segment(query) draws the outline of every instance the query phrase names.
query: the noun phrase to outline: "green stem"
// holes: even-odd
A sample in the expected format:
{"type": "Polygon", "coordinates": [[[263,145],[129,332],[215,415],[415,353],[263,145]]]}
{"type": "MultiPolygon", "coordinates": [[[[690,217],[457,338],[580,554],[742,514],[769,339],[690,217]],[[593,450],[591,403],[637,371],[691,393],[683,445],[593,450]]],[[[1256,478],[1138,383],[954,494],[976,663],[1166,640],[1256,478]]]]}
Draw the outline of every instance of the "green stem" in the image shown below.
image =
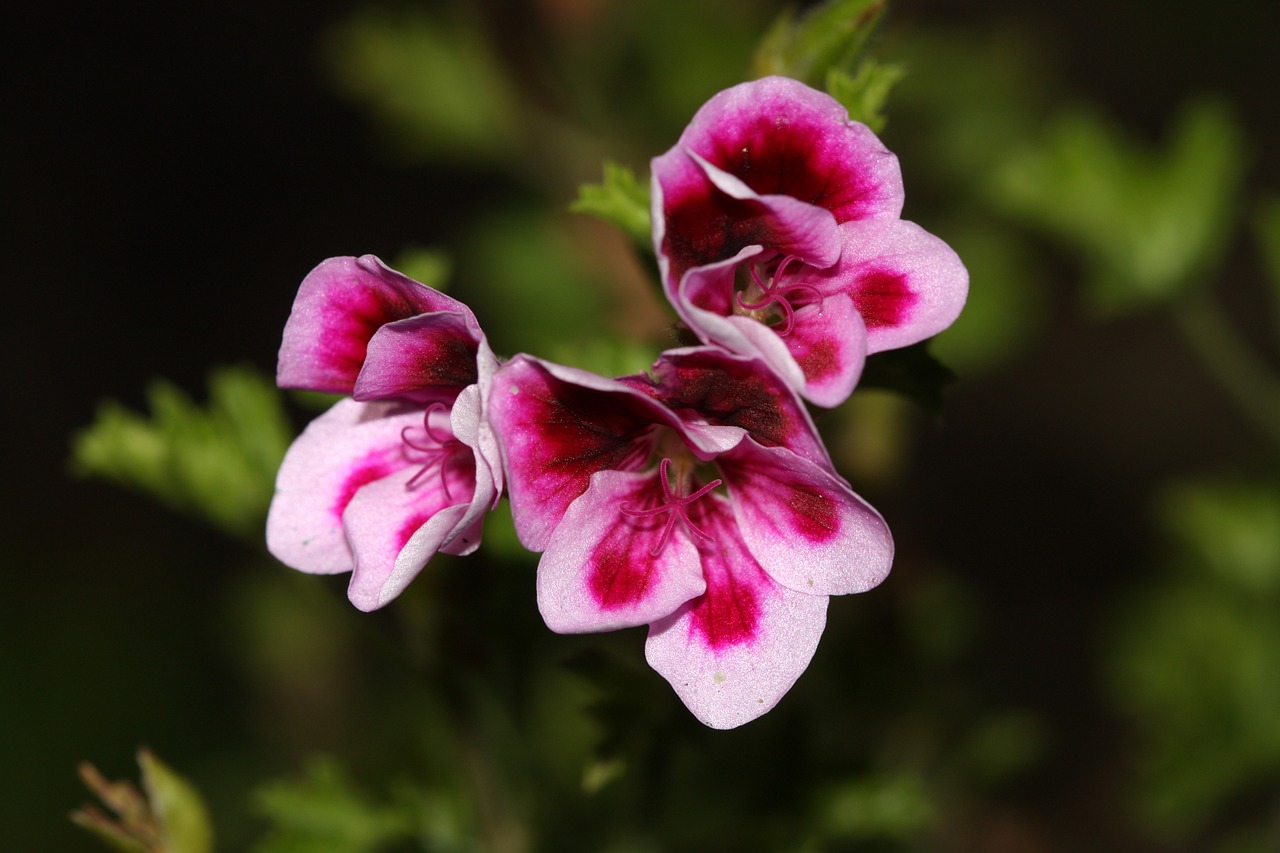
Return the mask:
{"type": "Polygon", "coordinates": [[[1244,414],[1276,443],[1280,446],[1280,382],[1257,357],[1218,306],[1207,295],[1187,300],[1171,309],[1176,324],[1208,369],[1244,414]]]}

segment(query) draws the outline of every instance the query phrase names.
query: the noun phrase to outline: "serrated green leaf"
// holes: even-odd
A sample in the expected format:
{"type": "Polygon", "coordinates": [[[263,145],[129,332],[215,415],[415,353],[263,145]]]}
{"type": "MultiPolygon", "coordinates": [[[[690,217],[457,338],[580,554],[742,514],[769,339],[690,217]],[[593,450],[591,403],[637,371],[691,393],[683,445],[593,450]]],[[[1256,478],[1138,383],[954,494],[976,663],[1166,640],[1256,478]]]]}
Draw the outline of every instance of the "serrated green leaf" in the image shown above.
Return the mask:
{"type": "Polygon", "coordinates": [[[1080,254],[1088,270],[1087,297],[1096,309],[1112,314],[1181,297],[1202,285],[1203,275],[1219,258],[1233,223],[1245,158],[1243,136],[1223,106],[1208,101],[1189,104],[1178,117],[1162,150],[1144,148],[1114,127],[1090,113],[1078,111],[1061,115],[1038,147],[1013,159],[997,178],[995,200],[1080,254]]]}
{"type": "Polygon", "coordinates": [[[213,829],[206,807],[197,789],[156,757],[151,751],[143,749],[139,752],[138,761],[142,771],[142,780],[164,844],[163,850],[173,853],[207,853],[213,849],[213,829]]]}
{"type": "Polygon", "coordinates": [[[857,67],[867,44],[883,16],[886,8],[885,0],[829,0],[796,17],[790,9],[784,10],[770,27],[758,47],[753,62],[755,76],[781,75],[794,78],[814,87],[822,87],[832,69],[851,71],[857,67]]]}
{"type": "Polygon", "coordinates": [[[631,169],[606,160],[603,167],[604,173],[602,184],[585,184],[580,187],[578,199],[571,203],[570,210],[596,217],[619,227],[633,240],[646,248],[652,240],[649,187],[638,179],[631,169]]]}
{"type": "Polygon", "coordinates": [[[851,75],[843,69],[833,68],[828,71],[825,90],[848,110],[851,119],[862,122],[878,134],[882,131],[887,121],[884,110],[891,89],[906,73],[905,66],[898,64],[882,64],[867,59],[860,65],[856,74],[851,75]]]}
{"type": "Polygon", "coordinates": [[[292,438],[279,391],[256,371],[246,368],[225,368],[212,371],[209,380],[209,401],[205,407],[196,406],[186,394],[166,381],[156,379],[147,390],[151,417],[137,414],[110,400],[101,404],[93,424],[73,437],[71,463],[79,475],[99,477],[153,496],[174,509],[200,517],[233,534],[259,542],[262,523],[274,490],[275,473],[292,438]]]}

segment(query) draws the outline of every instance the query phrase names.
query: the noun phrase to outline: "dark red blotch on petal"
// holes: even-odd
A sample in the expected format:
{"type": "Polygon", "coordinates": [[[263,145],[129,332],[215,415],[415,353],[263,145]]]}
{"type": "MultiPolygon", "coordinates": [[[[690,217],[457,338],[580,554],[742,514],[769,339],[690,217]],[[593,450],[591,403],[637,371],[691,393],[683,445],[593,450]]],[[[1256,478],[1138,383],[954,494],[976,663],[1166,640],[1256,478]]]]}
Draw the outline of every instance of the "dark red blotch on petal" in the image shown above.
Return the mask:
{"type": "Polygon", "coordinates": [[[396,471],[397,467],[387,461],[384,452],[378,451],[368,455],[353,468],[343,482],[331,510],[334,516],[340,519],[345,510],[357,492],[362,486],[388,476],[396,471]]]}
{"type": "Polygon", "coordinates": [[[368,344],[374,333],[385,324],[414,316],[420,311],[402,294],[388,287],[334,289],[327,293],[323,310],[331,313],[338,319],[325,325],[330,331],[318,343],[324,355],[324,362],[352,379],[357,375],[365,360],[368,344]]]}
{"type": "Polygon", "coordinates": [[[838,348],[834,342],[825,338],[817,341],[804,352],[793,352],[796,362],[807,380],[816,381],[826,378],[838,372],[840,368],[838,348]]]}
{"type": "Polygon", "coordinates": [[[630,606],[642,601],[651,589],[652,577],[649,554],[642,549],[638,552],[617,541],[606,541],[593,551],[588,570],[588,586],[593,597],[602,610],[608,611],[630,606]]]}
{"type": "Polygon", "coordinates": [[[708,590],[695,601],[691,612],[693,629],[713,650],[720,651],[726,648],[744,644],[754,639],[760,621],[761,607],[757,591],[753,586],[738,581],[731,574],[723,573],[713,580],[708,576],[708,590]]]}
{"type": "Polygon", "coordinates": [[[674,410],[691,410],[711,424],[734,426],[744,429],[757,441],[766,446],[785,446],[798,425],[786,406],[790,401],[788,396],[759,362],[726,359],[711,355],[681,356],[677,362],[660,362],[655,368],[657,397],[674,410]]]}
{"type": "Polygon", "coordinates": [[[835,502],[828,496],[809,488],[793,486],[785,504],[790,514],[793,528],[811,542],[820,542],[827,541],[835,537],[839,528],[839,518],[835,502]]]}
{"type": "Polygon", "coordinates": [[[868,329],[880,327],[902,325],[908,318],[910,311],[919,300],[919,295],[911,290],[904,275],[888,270],[875,270],[860,277],[851,296],[868,329]]]}

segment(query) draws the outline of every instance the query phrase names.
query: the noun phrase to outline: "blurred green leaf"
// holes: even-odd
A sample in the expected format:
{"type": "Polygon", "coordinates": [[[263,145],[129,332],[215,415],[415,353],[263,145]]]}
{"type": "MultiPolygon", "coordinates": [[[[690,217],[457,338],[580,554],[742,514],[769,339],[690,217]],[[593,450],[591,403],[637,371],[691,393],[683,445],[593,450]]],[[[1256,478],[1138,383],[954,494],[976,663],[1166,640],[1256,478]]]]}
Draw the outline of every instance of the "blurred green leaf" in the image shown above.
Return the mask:
{"type": "Polygon", "coordinates": [[[646,247],[651,246],[652,238],[649,189],[647,185],[638,180],[632,170],[606,160],[602,184],[583,184],[579,189],[579,198],[570,205],[571,211],[595,216],[619,227],[637,244],[646,247]]]}
{"type": "Polygon", "coordinates": [[[882,132],[887,120],[884,111],[888,96],[895,84],[906,75],[906,66],[899,64],[882,64],[866,59],[852,76],[843,69],[833,68],[829,70],[826,82],[826,90],[849,111],[850,118],[865,124],[877,133],[882,132]]]}
{"type": "Polygon", "coordinates": [[[1000,173],[994,189],[1002,206],[1081,254],[1088,271],[1087,297],[1096,309],[1110,314],[1172,299],[1201,284],[1200,278],[1217,262],[1231,229],[1245,162],[1244,140],[1235,122],[1223,105],[1208,101],[1190,102],[1176,118],[1164,150],[1148,150],[1093,114],[1082,111],[1064,113],[1052,125],[1042,143],[1015,159],[1000,173]]]}
{"type": "Polygon", "coordinates": [[[72,821],[91,832],[108,845],[124,853],[209,853],[213,848],[213,830],[206,807],[198,791],[147,749],[137,752],[144,793],[128,782],[107,780],[90,764],[81,765],[80,774],[85,783],[115,815],[109,815],[93,805],[72,813],[72,821]]]}
{"type": "Polygon", "coordinates": [[[152,382],[147,392],[151,413],[150,419],[130,411],[112,400],[101,404],[93,424],[73,437],[72,469],[80,475],[100,477],[153,496],[173,508],[200,517],[234,535],[258,542],[266,512],[273,494],[276,471],[293,436],[284,412],[279,390],[251,368],[221,368],[210,373],[208,406],[201,408],[176,387],[160,379],[152,382]]]}
{"type": "Polygon", "coordinates": [[[416,827],[415,817],[400,808],[376,804],[357,788],[339,764],[332,759],[317,758],[309,766],[298,781],[276,781],[261,788],[254,794],[258,809],[272,823],[272,831],[254,849],[259,853],[319,853],[339,850],[352,853],[375,850],[388,842],[411,837],[416,827]]]}
{"type": "Polygon", "coordinates": [[[1259,244],[1272,294],[1272,308],[1277,321],[1276,333],[1280,335],[1280,196],[1268,195],[1258,204],[1252,224],[1254,233],[1259,244]]]}
{"type": "Polygon", "coordinates": [[[393,268],[427,286],[443,292],[447,290],[450,276],[452,272],[452,261],[450,255],[442,250],[416,246],[407,248],[397,255],[393,268]]]}
{"type": "Polygon", "coordinates": [[[861,59],[865,48],[885,12],[885,0],[827,0],[796,17],[794,11],[787,9],[779,15],[760,42],[753,63],[755,76],[781,75],[793,78],[819,88],[825,84],[832,69],[852,71],[861,59]]]}
{"type": "Polygon", "coordinates": [[[1167,490],[1159,504],[1159,516],[1180,558],[1194,566],[1207,568],[1223,581],[1247,593],[1275,595],[1280,592],[1280,495],[1272,484],[1232,483],[1215,484],[1180,484],[1167,490]]]}
{"type": "Polygon", "coordinates": [[[830,792],[817,818],[818,825],[828,837],[855,839],[894,838],[908,838],[924,830],[935,817],[930,795],[922,779],[911,772],[890,776],[874,776],[842,784],[830,792]]]}
{"type": "Polygon", "coordinates": [[[341,92],[364,105],[385,130],[389,141],[403,154],[415,159],[441,159],[466,162],[484,162],[502,159],[514,141],[513,111],[518,104],[478,25],[463,18],[447,20],[418,8],[363,6],[330,33],[325,46],[328,65],[341,92]]]}

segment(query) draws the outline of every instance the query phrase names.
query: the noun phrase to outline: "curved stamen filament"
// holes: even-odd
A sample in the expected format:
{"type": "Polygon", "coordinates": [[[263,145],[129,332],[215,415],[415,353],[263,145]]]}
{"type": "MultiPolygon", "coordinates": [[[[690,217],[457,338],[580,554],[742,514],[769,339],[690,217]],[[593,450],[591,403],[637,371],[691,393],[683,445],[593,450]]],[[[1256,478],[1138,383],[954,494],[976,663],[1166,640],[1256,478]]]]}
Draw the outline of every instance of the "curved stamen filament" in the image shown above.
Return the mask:
{"type": "MultiPolygon", "coordinates": [[[[404,486],[410,491],[418,486],[430,469],[437,465],[440,479],[447,498],[453,500],[447,477],[447,467],[466,447],[462,442],[446,431],[441,431],[430,423],[431,415],[438,410],[448,410],[445,405],[437,402],[428,406],[423,416],[422,428],[426,439],[411,437],[411,431],[417,427],[406,427],[401,430],[401,438],[405,447],[427,457],[417,472],[404,486]]],[[[421,460],[412,459],[406,449],[405,456],[412,462],[417,463],[421,460]]]]}
{"type": "Polygon", "coordinates": [[[793,330],[795,310],[791,303],[788,294],[798,291],[807,292],[819,303],[819,314],[822,310],[823,296],[816,286],[808,284],[783,284],[787,268],[791,263],[800,260],[796,255],[788,255],[777,266],[767,282],[762,278],[759,264],[749,263],[748,268],[753,282],[762,294],[758,300],[751,302],[745,301],[741,292],[735,295],[736,304],[743,310],[750,312],[761,311],[775,304],[780,308],[783,314],[783,322],[776,331],[779,336],[786,336],[793,330]]]}
{"type": "Polygon", "coordinates": [[[677,520],[682,521],[689,532],[696,537],[709,543],[713,538],[693,524],[688,515],[688,508],[692,503],[710,492],[722,483],[722,479],[716,479],[706,484],[687,496],[681,496],[678,489],[671,486],[669,478],[670,458],[664,458],[660,465],[659,479],[663,493],[663,503],[659,506],[641,510],[637,510],[625,504],[619,508],[623,513],[635,517],[652,517],[667,513],[667,518],[658,542],[650,552],[650,556],[657,557],[663,551],[677,520]]]}

